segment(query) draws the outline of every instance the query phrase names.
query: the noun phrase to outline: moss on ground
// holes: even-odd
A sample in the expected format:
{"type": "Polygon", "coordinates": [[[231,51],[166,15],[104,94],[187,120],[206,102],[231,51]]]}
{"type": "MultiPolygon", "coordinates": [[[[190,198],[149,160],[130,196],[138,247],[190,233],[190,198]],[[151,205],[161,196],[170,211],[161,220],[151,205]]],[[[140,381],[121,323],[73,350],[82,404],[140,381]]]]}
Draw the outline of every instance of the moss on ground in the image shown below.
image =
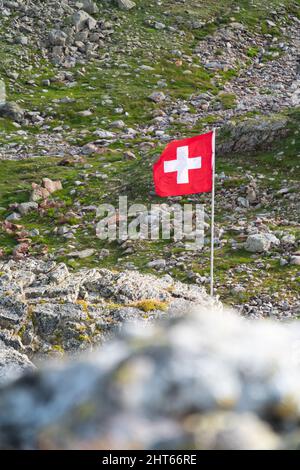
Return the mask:
{"type": "Polygon", "coordinates": [[[153,299],[148,299],[140,301],[131,303],[129,306],[138,308],[138,309],[142,310],[146,313],[157,310],[165,311],[168,307],[168,303],[166,302],[160,301],[153,299]]]}

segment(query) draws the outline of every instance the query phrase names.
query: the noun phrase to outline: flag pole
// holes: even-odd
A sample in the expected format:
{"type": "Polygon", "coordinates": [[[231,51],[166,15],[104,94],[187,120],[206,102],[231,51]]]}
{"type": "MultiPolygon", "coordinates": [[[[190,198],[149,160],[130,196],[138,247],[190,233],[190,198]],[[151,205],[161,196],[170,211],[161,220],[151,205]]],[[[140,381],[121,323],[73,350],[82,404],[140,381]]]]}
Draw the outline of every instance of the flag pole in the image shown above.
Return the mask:
{"type": "Polygon", "coordinates": [[[216,131],[217,130],[213,129],[212,146],[212,190],[211,213],[211,252],[210,275],[210,295],[213,296],[214,294],[214,236],[215,202],[215,143],[216,131]]]}

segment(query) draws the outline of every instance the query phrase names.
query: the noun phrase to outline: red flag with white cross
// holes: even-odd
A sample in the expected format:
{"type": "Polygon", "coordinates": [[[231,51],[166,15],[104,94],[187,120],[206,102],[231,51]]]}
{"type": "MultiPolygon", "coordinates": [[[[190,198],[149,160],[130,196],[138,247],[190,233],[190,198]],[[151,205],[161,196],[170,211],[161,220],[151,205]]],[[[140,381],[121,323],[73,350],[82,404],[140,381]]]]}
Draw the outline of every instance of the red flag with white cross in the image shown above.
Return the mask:
{"type": "Polygon", "coordinates": [[[184,195],[196,193],[213,192],[214,155],[215,135],[212,131],[199,136],[171,142],[165,149],[157,162],[153,165],[153,174],[156,194],[162,197],[184,195]]]}

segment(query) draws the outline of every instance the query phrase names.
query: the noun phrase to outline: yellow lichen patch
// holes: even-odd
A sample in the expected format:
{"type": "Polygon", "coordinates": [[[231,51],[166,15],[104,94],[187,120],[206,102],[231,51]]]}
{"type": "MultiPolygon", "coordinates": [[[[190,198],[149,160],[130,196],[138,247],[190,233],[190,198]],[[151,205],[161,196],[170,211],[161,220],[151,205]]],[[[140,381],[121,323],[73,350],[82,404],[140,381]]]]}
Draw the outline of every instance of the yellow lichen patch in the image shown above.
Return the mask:
{"type": "Polygon", "coordinates": [[[86,331],[87,327],[85,325],[81,324],[77,324],[74,326],[77,331],[81,332],[86,331]]]}
{"type": "Polygon", "coordinates": [[[21,339],[22,341],[23,336],[25,333],[27,325],[28,324],[24,323],[17,333],[18,335],[21,339]]]}
{"type": "Polygon", "coordinates": [[[89,343],[91,342],[89,336],[82,334],[78,336],[78,340],[82,342],[89,342],[89,343]]]}
{"type": "Polygon", "coordinates": [[[76,301],[76,304],[81,306],[84,312],[87,313],[88,311],[89,303],[86,301],[81,299],[76,301]]]}
{"type": "Polygon", "coordinates": [[[53,345],[52,348],[53,351],[58,352],[62,354],[64,354],[64,350],[63,347],[57,344],[55,345],[53,345]]]}
{"type": "Polygon", "coordinates": [[[157,310],[166,311],[168,307],[168,302],[161,301],[154,299],[146,299],[140,301],[134,302],[126,306],[128,306],[135,307],[146,312],[154,311],[157,310]]]}
{"type": "Polygon", "coordinates": [[[106,303],[105,307],[111,310],[119,308],[122,308],[123,306],[122,304],[111,302],[107,302],[109,303],[106,303]]]}

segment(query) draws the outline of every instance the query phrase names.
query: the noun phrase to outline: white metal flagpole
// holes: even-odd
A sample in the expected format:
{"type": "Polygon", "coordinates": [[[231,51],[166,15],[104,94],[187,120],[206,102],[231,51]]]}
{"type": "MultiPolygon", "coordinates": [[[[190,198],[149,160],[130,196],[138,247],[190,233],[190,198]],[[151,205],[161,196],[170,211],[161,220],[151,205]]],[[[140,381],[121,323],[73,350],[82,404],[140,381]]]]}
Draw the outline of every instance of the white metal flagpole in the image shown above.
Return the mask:
{"type": "Polygon", "coordinates": [[[214,229],[215,207],[215,143],[216,131],[217,130],[213,129],[212,144],[212,191],[211,214],[211,253],[210,276],[210,295],[213,296],[214,294],[214,229]]]}

